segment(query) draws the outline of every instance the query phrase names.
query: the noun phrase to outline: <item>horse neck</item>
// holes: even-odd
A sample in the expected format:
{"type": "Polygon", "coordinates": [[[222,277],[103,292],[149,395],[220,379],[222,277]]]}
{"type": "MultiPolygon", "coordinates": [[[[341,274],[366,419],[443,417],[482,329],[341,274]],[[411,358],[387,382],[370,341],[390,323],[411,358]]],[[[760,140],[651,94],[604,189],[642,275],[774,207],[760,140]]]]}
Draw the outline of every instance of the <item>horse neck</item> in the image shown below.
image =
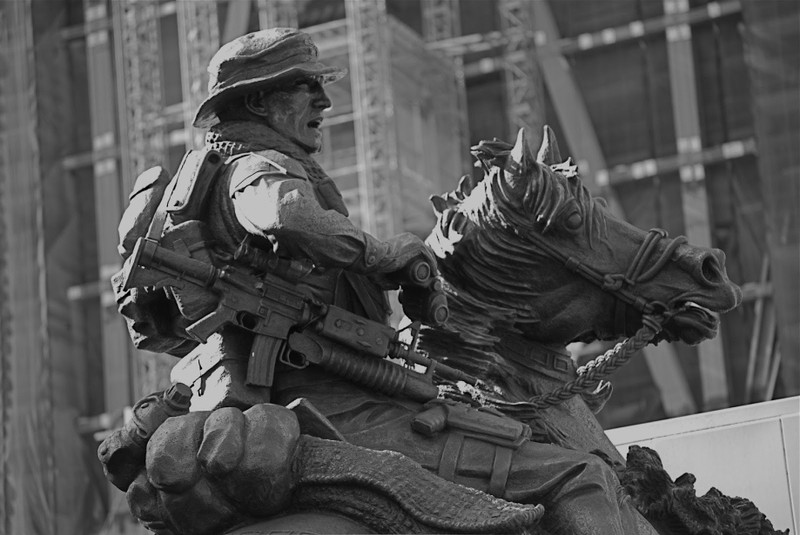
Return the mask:
{"type": "Polygon", "coordinates": [[[524,399],[536,393],[527,378],[538,374],[562,381],[573,371],[571,360],[563,345],[545,344],[526,336],[514,326],[518,318],[518,311],[480,301],[467,292],[446,285],[451,316],[444,327],[424,327],[420,334],[419,347],[436,360],[444,360],[448,365],[476,376],[492,386],[498,387],[505,393],[504,397],[524,399]]]}

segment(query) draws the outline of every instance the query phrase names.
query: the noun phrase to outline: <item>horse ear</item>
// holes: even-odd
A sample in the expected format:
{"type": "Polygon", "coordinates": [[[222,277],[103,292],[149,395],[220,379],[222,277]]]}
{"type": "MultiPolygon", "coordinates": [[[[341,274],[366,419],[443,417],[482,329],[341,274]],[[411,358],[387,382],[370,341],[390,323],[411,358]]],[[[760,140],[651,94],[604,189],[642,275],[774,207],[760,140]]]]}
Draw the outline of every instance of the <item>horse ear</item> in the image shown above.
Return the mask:
{"type": "Polygon", "coordinates": [[[458,186],[458,190],[460,193],[462,198],[468,197],[472,192],[475,186],[475,184],[472,175],[468,174],[464,174],[460,180],[458,186]]]}
{"type": "Polygon", "coordinates": [[[447,202],[442,196],[438,195],[433,195],[429,197],[432,204],[436,213],[441,215],[447,207],[447,202]]]}
{"type": "Polygon", "coordinates": [[[513,187],[518,186],[522,181],[526,180],[531,171],[530,170],[535,167],[536,163],[527,140],[527,136],[525,128],[521,128],[518,133],[516,141],[509,155],[505,168],[508,182],[513,187]]]}
{"type": "Polygon", "coordinates": [[[542,143],[537,155],[537,161],[548,166],[554,165],[562,162],[562,160],[554,131],[547,125],[545,125],[542,143]]]}

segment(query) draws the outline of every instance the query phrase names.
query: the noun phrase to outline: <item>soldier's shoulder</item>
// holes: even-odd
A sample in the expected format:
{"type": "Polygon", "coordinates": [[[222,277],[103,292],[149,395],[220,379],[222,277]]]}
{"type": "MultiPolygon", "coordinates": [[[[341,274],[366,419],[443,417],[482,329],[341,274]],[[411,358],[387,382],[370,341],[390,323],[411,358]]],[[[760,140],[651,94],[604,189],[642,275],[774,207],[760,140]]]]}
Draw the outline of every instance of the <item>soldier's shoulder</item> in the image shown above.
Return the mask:
{"type": "Polygon", "coordinates": [[[300,162],[280,152],[273,150],[263,150],[265,151],[251,152],[235,156],[228,160],[228,173],[230,177],[230,189],[232,193],[243,188],[265,174],[284,175],[288,178],[307,178],[304,168],[300,162]]]}
{"type": "Polygon", "coordinates": [[[275,150],[262,150],[264,151],[250,152],[235,156],[229,159],[229,164],[231,168],[231,172],[238,174],[245,174],[255,172],[277,173],[289,175],[298,178],[308,178],[301,163],[293,158],[275,150]]]}

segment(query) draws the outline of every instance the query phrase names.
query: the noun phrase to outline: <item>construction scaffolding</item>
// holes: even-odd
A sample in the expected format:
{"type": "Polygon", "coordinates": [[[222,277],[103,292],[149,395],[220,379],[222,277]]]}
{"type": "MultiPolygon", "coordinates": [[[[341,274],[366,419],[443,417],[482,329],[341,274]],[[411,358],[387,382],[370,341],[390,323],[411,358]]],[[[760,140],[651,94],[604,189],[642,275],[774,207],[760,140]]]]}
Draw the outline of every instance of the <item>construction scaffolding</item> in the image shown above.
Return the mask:
{"type": "MultiPolygon", "coordinates": [[[[522,125],[539,137],[543,123],[555,127],[564,154],[573,155],[588,187],[638,227],[663,227],[673,235],[686,234],[692,243],[725,249],[729,274],[745,288],[745,305],[723,318],[720,337],[694,348],[674,343],[653,348],[618,374],[616,393],[599,418],[610,427],[800,393],[798,225],[798,163],[800,14],[797,3],[774,0],[631,0],[589,3],[515,0],[22,0],[0,3],[0,115],[0,416],[0,534],[134,533],[124,508],[110,500],[92,451],[106,427],[119,424],[125,407],[166,383],[173,357],[140,353],[130,345],[107,280],[119,267],[116,228],[136,175],[153,164],[175,170],[185,150],[202,145],[202,134],[190,122],[207,88],[206,64],[221,43],[258,28],[300,25],[314,37],[326,62],[349,69],[349,76],[328,88],[333,105],[323,126],[324,150],[317,159],[339,186],[355,223],[382,239],[403,230],[426,236],[434,221],[427,197],[454,187],[459,176],[470,171],[468,145],[493,136],[510,139],[522,125]]],[[[579,361],[604,348],[597,345],[575,349],[579,361]]]]}

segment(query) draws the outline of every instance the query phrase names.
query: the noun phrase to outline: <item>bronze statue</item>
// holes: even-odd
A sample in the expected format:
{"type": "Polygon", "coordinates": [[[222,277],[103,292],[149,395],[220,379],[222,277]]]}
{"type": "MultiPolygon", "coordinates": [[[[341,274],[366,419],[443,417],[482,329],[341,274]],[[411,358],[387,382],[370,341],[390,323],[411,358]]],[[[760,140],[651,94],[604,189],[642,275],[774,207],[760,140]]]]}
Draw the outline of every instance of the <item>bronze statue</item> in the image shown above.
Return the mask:
{"type": "MultiPolygon", "coordinates": [[[[328,510],[351,517],[367,532],[655,533],[622,489],[614,468],[625,465],[577,392],[599,386],[584,396],[596,406],[608,390],[593,370],[576,375],[562,349],[571,340],[610,339],[636,333],[633,350],[658,337],[696,343],[715,334],[716,320],[711,314],[738,306],[742,293],[726,278],[722,252],[695,248],[658,230],[645,233],[608,215],[600,201],[589,196],[569,162],[561,162],[549,131],[537,162],[521,132],[514,147],[498,142],[482,143],[473,150],[487,174],[476,186],[466,177],[455,192],[433,200],[440,219],[426,246],[411,234],[380,241],[352,226],[337,188],[310,155],[320,149],[322,113],[331,105],[323,87],[344,74],[317,61],[316,47],[302,31],[279,29],[248,34],[225,45],[210,63],[209,97],[200,107],[194,124],[209,128],[205,150],[188,154],[174,180],[157,170],[142,174],[120,231],[126,266],[113,283],[137,344],[183,357],[172,378],[192,386],[192,412],[167,419],[181,404],[171,400],[183,387],[139,405],[134,426],[101,446],[100,455],[111,481],[127,492],[133,513],[157,533],[214,533],[276,514],[328,510]],[[429,326],[412,328],[423,352],[402,341],[384,323],[388,310],[383,290],[402,286],[405,312],[429,326]],[[388,355],[428,366],[420,373],[380,359],[388,355]]],[[[264,529],[312,529],[304,515],[264,529]]],[[[633,349],[606,358],[596,369],[613,367],[633,349]]],[[[335,529],[354,533],[353,523],[335,529]]]]}

